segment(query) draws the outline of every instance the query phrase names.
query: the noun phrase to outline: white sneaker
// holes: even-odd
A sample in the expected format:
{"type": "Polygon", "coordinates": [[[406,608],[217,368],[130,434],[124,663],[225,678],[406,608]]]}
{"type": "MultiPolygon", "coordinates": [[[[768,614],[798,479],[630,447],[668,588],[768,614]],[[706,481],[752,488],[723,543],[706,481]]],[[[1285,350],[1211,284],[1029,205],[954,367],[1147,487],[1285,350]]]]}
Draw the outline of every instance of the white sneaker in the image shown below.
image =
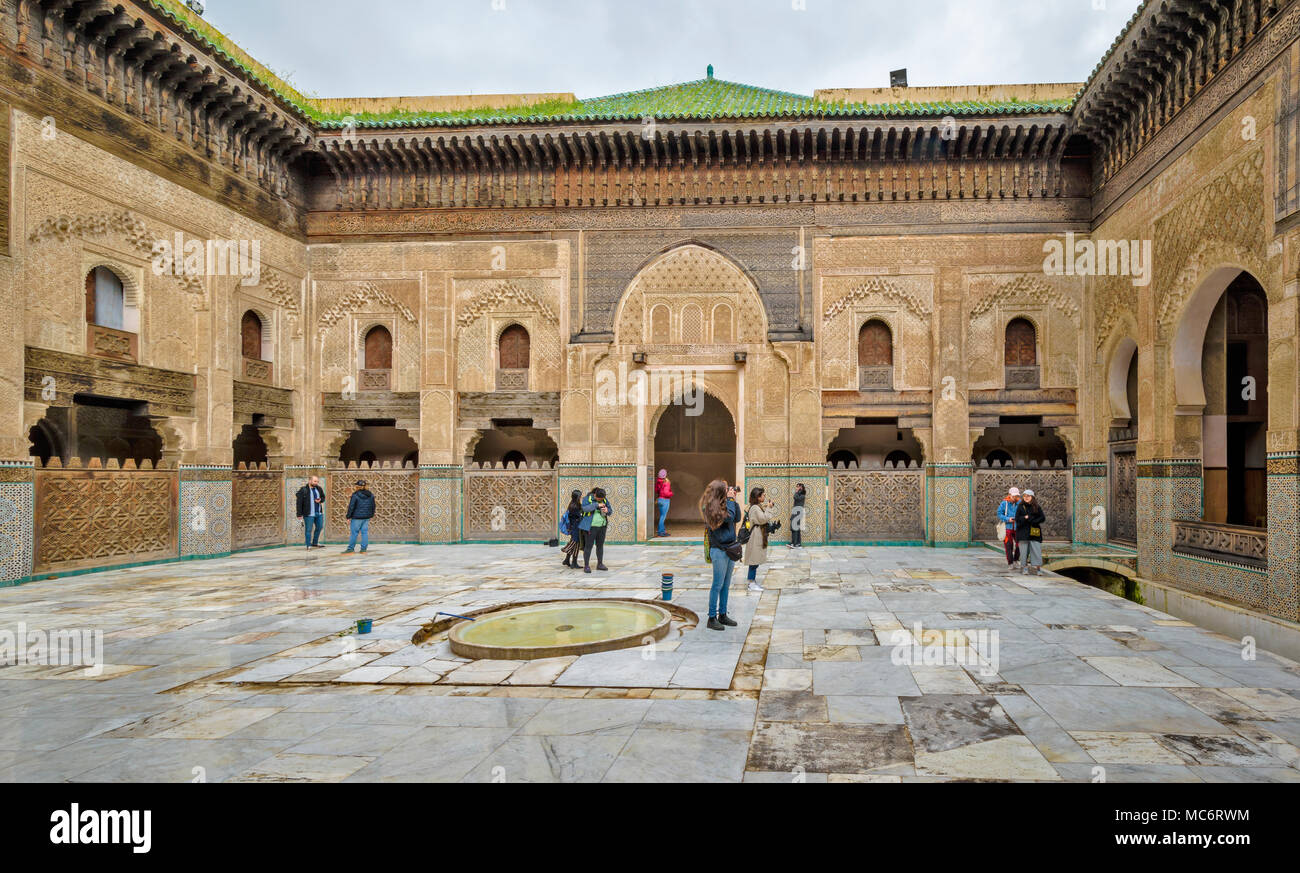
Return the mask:
{"type": "Polygon", "coordinates": [[[747,590],[751,592],[761,592],[765,590],[757,581],[750,581],[747,586],[747,590]]]}

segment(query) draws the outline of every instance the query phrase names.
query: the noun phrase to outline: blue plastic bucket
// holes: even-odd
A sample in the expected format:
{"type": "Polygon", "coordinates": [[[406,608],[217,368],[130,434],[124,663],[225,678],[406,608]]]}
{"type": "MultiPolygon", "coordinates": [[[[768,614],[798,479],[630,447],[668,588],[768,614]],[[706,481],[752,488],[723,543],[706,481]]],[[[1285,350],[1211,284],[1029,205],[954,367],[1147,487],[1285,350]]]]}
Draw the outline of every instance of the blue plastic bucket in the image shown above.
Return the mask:
{"type": "Polygon", "coordinates": [[[667,601],[671,601],[673,592],[674,576],[670,573],[664,573],[661,577],[661,592],[662,600],[667,601]]]}
{"type": "Polygon", "coordinates": [[[357,634],[368,634],[372,631],[373,619],[360,619],[356,621],[357,634]]]}

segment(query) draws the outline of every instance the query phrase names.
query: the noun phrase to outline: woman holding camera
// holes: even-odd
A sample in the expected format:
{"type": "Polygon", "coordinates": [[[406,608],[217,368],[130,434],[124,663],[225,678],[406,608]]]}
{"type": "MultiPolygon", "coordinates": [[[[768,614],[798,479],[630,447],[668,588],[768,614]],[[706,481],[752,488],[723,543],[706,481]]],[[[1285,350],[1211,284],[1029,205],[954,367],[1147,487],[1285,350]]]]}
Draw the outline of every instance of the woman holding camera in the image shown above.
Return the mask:
{"type": "Polygon", "coordinates": [[[748,591],[757,593],[765,590],[757,581],[758,566],[767,561],[769,529],[775,518],[773,502],[765,497],[765,490],[761,487],[755,487],[750,491],[748,508],[746,514],[746,523],[751,529],[750,537],[744,547],[742,559],[748,567],[748,591]]]}
{"type": "Polygon", "coordinates": [[[591,573],[590,561],[591,553],[595,547],[597,558],[597,570],[604,571],[609,570],[602,562],[609,515],[613,512],[603,488],[598,487],[591,490],[581,505],[583,515],[579,526],[583,534],[584,573],[591,573]]]}

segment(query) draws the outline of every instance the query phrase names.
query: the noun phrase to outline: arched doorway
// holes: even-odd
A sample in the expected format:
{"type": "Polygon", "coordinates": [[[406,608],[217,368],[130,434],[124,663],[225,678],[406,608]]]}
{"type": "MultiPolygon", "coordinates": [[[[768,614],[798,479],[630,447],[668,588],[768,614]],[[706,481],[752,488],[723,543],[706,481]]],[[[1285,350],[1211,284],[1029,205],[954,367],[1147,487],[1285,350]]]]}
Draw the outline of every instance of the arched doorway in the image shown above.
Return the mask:
{"type": "Polygon", "coordinates": [[[668,535],[694,535],[699,527],[698,501],[706,485],[714,479],[721,478],[736,484],[736,423],[726,405],[708,393],[702,393],[703,403],[693,406],[679,402],[672,403],[663,410],[654,429],[653,439],[652,476],[661,468],[668,471],[674,493],[668,516],[668,535]]]}
{"type": "Polygon", "coordinates": [[[1136,453],[1138,430],[1138,355],[1136,341],[1126,337],[1116,346],[1109,371],[1109,395],[1112,415],[1108,434],[1109,456],[1108,506],[1106,517],[1107,539],[1131,545],[1137,545],[1137,472],[1136,453]]]}

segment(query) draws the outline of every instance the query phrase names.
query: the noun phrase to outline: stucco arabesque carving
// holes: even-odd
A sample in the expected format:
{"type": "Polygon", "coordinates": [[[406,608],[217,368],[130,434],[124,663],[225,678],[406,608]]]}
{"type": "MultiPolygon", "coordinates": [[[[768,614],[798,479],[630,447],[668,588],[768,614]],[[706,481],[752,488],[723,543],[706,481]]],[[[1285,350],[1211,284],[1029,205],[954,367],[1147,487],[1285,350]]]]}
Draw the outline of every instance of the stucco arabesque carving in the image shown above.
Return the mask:
{"type": "Polygon", "coordinates": [[[558,319],[554,309],[532,292],[508,280],[498,284],[488,291],[475,296],[467,304],[457,315],[457,325],[464,328],[480,318],[506,305],[512,308],[522,308],[537,314],[548,323],[553,324],[557,323],[558,319]]]}
{"type": "Polygon", "coordinates": [[[931,314],[930,310],[918,296],[902,289],[896,284],[882,277],[871,277],[857,284],[846,294],[827,307],[824,313],[825,320],[830,321],[842,313],[850,311],[855,304],[866,299],[875,294],[899,300],[907,310],[919,319],[924,320],[931,314]]]}
{"type": "MultiPolygon", "coordinates": [[[[53,239],[59,242],[67,242],[75,238],[100,237],[115,233],[121,235],[128,244],[151,261],[154,257],[154,241],[160,237],[151,232],[143,221],[128,209],[76,216],[66,215],[51,216],[42,221],[29,235],[29,242],[37,243],[53,239]]],[[[163,274],[173,279],[185,293],[191,296],[193,308],[199,311],[207,307],[206,285],[197,275],[167,272],[163,274]]]]}
{"type": "Polygon", "coordinates": [[[380,304],[401,315],[402,318],[411,323],[417,323],[417,318],[410,308],[396,299],[393,295],[369,282],[363,282],[342,297],[321,314],[319,321],[319,330],[322,335],[327,332],[351,311],[373,303],[380,304]]]}
{"type": "Polygon", "coordinates": [[[1078,326],[1080,319],[1080,308],[1078,303],[1071,297],[1047,282],[1032,275],[1021,274],[1012,279],[997,286],[995,292],[985,294],[970,311],[971,320],[989,312],[998,302],[1007,303],[1028,302],[1047,303],[1064,313],[1078,326]]]}

